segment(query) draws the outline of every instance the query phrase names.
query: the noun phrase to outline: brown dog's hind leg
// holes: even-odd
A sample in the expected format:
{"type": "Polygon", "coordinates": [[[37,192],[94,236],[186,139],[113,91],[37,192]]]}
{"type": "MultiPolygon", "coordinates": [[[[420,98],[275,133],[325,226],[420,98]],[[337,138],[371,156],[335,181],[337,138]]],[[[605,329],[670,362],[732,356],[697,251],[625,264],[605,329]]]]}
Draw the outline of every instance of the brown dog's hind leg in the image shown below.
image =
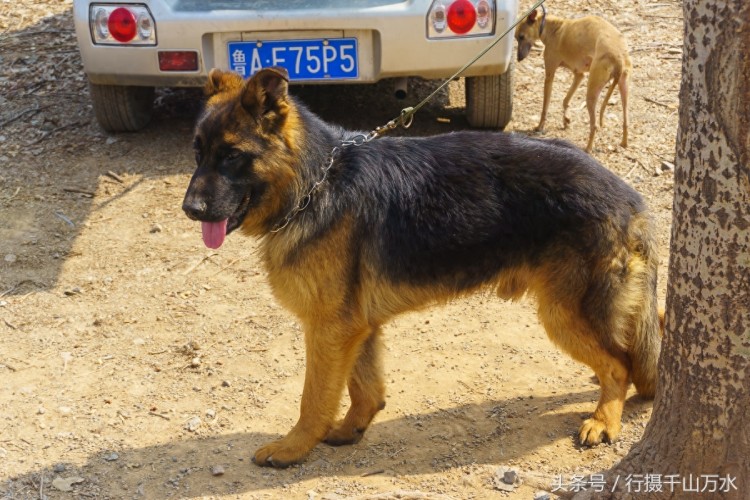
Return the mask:
{"type": "Polygon", "coordinates": [[[590,132],[586,151],[590,153],[592,149],[595,135],[597,129],[596,116],[596,104],[604,87],[610,78],[608,69],[600,67],[595,67],[592,65],[588,80],[586,104],[589,115],[590,123],[590,132]]]}
{"type": "Polygon", "coordinates": [[[618,84],[621,96],[622,109],[623,115],[623,128],[621,146],[626,148],[628,145],[628,82],[629,74],[626,72],[622,74],[618,84]]]}
{"type": "Polygon", "coordinates": [[[598,336],[586,320],[574,312],[576,306],[539,300],[539,316],[551,340],[575,359],[591,367],[599,379],[601,390],[599,402],[591,418],[585,420],[579,430],[579,437],[581,445],[595,445],[600,443],[606,438],[611,442],[616,441],[621,429],[621,417],[629,383],[629,371],[626,353],[620,356],[610,353],[601,343],[598,336]]]}
{"type": "Polygon", "coordinates": [[[302,461],[315,446],[324,439],[330,430],[335,418],[346,381],[361,351],[362,345],[370,335],[370,328],[357,328],[345,323],[329,322],[321,322],[305,328],[306,360],[306,373],[298,422],[284,438],[264,445],[256,451],[253,460],[256,464],[283,468],[302,461]]]}
{"type": "Polygon", "coordinates": [[[348,381],[348,388],[351,401],[351,405],[344,419],[336,424],[325,439],[326,443],[335,446],[353,444],[359,442],[376,413],[385,407],[384,395],[385,391],[382,370],[381,354],[382,350],[381,333],[380,328],[375,328],[364,344],[348,381]]]}
{"type": "Polygon", "coordinates": [[[573,81],[564,99],[563,104],[563,128],[566,129],[570,122],[570,120],[567,115],[567,111],[569,106],[569,103],[576,90],[577,90],[585,74],[576,72],[574,74],[573,81]]]}

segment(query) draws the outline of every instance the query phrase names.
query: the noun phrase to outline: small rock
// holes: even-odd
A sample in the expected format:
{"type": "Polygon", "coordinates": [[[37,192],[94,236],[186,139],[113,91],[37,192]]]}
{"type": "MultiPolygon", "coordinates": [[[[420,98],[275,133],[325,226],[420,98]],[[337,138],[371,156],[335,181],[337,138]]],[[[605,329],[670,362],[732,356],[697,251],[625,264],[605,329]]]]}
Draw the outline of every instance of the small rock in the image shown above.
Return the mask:
{"type": "Polygon", "coordinates": [[[536,491],[534,495],[534,500],[551,500],[551,496],[548,492],[542,491],[536,491]]]}
{"type": "Polygon", "coordinates": [[[162,232],[162,227],[161,225],[157,223],[158,224],[154,224],[150,230],[150,233],[158,233],[162,232]]]}
{"type": "Polygon", "coordinates": [[[205,413],[207,418],[211,419],[215,419],[216,417],[216,411],[212,409],[207,409],[205,413]]]}
{"type": "Polygon", "coordinates": [[[200,418],[196,416],[197,417],[193,417],[187,421],[184,428],[190,432],[194,432],[201,426],[202,422],[200,418]]]}
{"type": "Polygon", "coordinates": [[[196,357],[192,359],[190,365],[191,367],[196,368],[200,366],[201,365],[201,361],[200,357],[196,357]]]}
{"type": "Polygon", "coordinates": [[[85,481],[84,478],[78,477],[74,477],[66,478],[56,477],[52,482],[52,486],[56,489],[60,491],[66,492],[70,492],[73,490],[72,486],[81,483],[85,481]]]}
{"type": "Polygon", "coordinates": [[[17,256],[14,254],[6,254],[4,258],[5,261],[9,263],[13,263],[17,261],[17,256]]]}
{"type": "Polygon", "coordinates": [[[221,382],[222,387],[230,387],[231,385],[230,381],[226,380],[225,380],[221,382]]]}
{"type": "Polygon", "coordinates": [[[492,481],[494,488],[501,491],[510,492],[514,491],[519,479],[516,471],[507,467],[498,467],[495,471],[492,481]]]}
{"type": "Polygon", "coordinates": [[[104,460],[110,462],[115,461],[119,459],[119,455],[115,452],[111,452],[110,454],[103,456],[104,460]]]}
{"type": "Polygon", "coordinates": [[[72,296],[81,294],[81,289],[78,287],[74,287],[74,288],[67,290],[64,293],[64,295],[68,296],[72,296]]]}
{"type": "Polygon", "coordinates": [[[220,476],[224,475],[225,471],[224,467],[220,465],[216,465],[211,468],[211,474],[214,476],[220,476]]]}
{"type": "Polygon", "coordinates": [[[112,145],[119,141],[118,140],[116,137],[108,137],[106,140],[106,144],[108,145],[112,145]]]}
{"type": "Polygon", "coordinates": [[[40,406],[37,411],[37,414],[42,415],[46,413],[46,409],[44,407],[40,406]]]}
{"type": "Polygon", "coordinates": [[[56,473],[60,473],[64,472],[66,468],[64,464],[60,463],[54,465],[53,471],[56,473]]]}

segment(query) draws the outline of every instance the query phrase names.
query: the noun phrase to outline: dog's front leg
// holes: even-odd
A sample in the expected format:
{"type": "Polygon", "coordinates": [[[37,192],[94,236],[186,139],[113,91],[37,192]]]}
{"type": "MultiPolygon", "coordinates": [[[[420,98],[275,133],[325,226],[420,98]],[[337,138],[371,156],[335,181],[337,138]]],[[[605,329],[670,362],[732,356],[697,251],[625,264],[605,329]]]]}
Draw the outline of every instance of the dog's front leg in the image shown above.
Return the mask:
{"type": "Polygon", "coordinates": [[[551,97],[552,90],[555,73],[558,65],[556,64],[548,64],[545,60],[545,78],[544,85],[543,106],[540,121],[535,130],[538,132],[544,132],[544,128],[549,104],[551,97]]]}
{"type": "Polygon", "coordinates": [[[284,438],[267,444],[256,451],[253,459],[256,464],[264,466],[284,467],[301,462],[316,445],[324,439],[333,425],[339,406],[344,387],[361,349],[362,344],[367,338],[370,331],[366,328],[353,328],[349,325],[333,321],[310,326],[305,329],[306,357],[306,371],[299,418],[298,422],[284,438]]]}
{"type": "Polygon", "coordinates": [[[385,405],[385,391],[383,379],[381,355],[383,349],[381,340],[382,334],[380,328],[376,326],[364,343],[360,353],[349,377],[348,388],[351,401],[351,405],[344,419],[336,424],[325,438],[326,443],[335,446],[358,443],[377,412],[383,409],[385,405]]]}

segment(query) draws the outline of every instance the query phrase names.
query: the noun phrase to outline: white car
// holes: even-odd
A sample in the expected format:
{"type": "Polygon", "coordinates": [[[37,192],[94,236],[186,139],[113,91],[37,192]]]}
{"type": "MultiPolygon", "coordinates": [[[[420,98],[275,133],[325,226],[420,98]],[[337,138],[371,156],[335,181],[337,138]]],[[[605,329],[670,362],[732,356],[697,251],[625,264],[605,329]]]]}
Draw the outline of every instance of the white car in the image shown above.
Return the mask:
{"type": "MultiPolygon", "coordinates": [[[[517,14],[517,0],[217,0],[150,0],[137,3],[108,3],[86,0],[74,0],[74,16],[78,42],[98,122],[108,131],[135,131],[147,125],[152,113],[155,87],[203,86],[211,68],[229,69],[247,77],[262,67],[282,65],[289,71],[291,82],[310,84],[369,83],[392,77],[397,89],[402,90],[407,77],[448,78],[512,25],[517,14]]],[[[466,71],[466,111],[469,124],[477,128],[504,128],[511,118],[513,37],[511,33],[466,71]]]]}

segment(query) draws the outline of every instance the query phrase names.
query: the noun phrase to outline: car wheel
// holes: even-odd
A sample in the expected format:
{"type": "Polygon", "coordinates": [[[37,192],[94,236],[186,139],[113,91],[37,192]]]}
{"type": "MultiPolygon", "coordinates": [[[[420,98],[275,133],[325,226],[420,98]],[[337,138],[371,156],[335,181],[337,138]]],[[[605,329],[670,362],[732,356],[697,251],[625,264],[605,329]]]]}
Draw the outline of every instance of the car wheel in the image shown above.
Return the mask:
{"type": "Polygon", "coordinates": [[[146,126],[151,119],[153,108],[155,91],[153,87],[103,85],[90,83],[90,92],[97,121],[107,132],[130,132],[139,130],[146,126]]]}
{"type": "Polygon", "coordinates": [[[498,75],[467,77],[465,83],[466,107],[466,118],[471,127],[484,128],[505,129],[511,118],[513,105],[513,64],[511,63],[505,73],[498,75]]]}

